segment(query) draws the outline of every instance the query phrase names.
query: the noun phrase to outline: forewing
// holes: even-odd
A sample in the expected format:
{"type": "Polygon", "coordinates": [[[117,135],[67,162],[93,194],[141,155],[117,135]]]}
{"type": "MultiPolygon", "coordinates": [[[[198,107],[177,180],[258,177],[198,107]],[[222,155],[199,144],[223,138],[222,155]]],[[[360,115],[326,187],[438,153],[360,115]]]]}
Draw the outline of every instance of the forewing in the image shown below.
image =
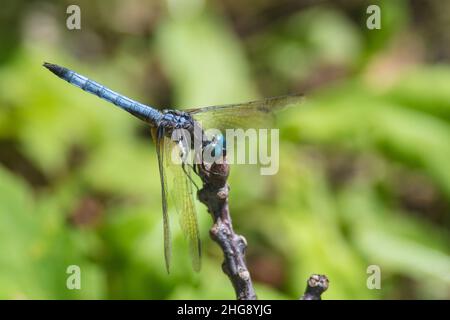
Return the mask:
{"type": "Polygon", "coordinates": [[[303,100],[303,95],[287,95],[249,102],[245,103],[216,106],[211,106],[195,109],[186,110],[198,121],[199,121],[204,129],[213,128],[221,130],[232,128],[270,128],[273,123],[275,113],[287,107],[299,104],[303,100]]]}
{"type": "Polygon", "coordinates": [[[193,190],[192,185],[191,167],[186,162],[183,166],[181,163],[181,147],[168,139],[169,142],[165,144],[166,149],[165,154],[170,155],[166,159],[167,171],[168,177],[169,193],[176,209],[180,226],[185,237],[188,241],[192,264],[195,271],[199,271],[201,266],[201,249],[198,224],[193,190]]]}
{"type": "Polygon", "coordinates": [[[163,220],[164,242],[164,251],[166,268],[168,273],[170,272],[171,248],[171,244],[170,223],[168,214],[167,191],[167,181],[165,169],[167,161],[168,154],[166,152],[166,145],[171,141],[165,137],[157,137],[156,131],[152,131],[152,134],[156,143],[156,147],[158,160],[158,164],[160,176],[161,189],[162,193],[162,202],[163,220]]]}

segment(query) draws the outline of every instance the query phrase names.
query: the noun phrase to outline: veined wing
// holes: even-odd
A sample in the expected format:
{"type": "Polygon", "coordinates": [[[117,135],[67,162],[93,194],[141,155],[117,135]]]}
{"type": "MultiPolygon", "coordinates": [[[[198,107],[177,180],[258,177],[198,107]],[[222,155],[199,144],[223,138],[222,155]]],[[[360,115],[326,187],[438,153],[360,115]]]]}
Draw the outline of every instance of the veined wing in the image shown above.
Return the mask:
{"type": "Polygon", "coordinates": [[[210,128],[214,128],[222,130],[230,128],[270,128],[273,122],[274,114],[278,111],[291,106],[299,104],[303,100],[303,95],[287,95],[282,96],[253,101],[245,103],[216,106],[211,106],[195,109],[186,110],[198,121],[201,122],[202,127],[206,129],[210,128]]]}
{"type": "Polygon", "coordinates": [[[182,147],[167,138],[165,140],[165,150],[166,158],[165,165],[167,169],[167,173],[169,192],[172,201],[177,212],[179,223],[183,233],[189,244],[189,249],[194,271],[199,271],[201,266],[201,248],[197,218],[192,184],[191,167],[187,164],[182,165],[182,147]]]}
{"type": "Polygon", "coordinates": [[[164,251],[166,268],[168,273],[170,272],[171,248],[171,244],[170,223],[168,214],[167,191],[167,181],[165,169],[166,158],[168,157],[165,146],[171,141],[163,135],[163,131],[162,133],[156,131],[156,129],[152,129],[152,135],[156,144],[157,155],[158,159],[158,164],[160,176],[161,189],[162,195],[163,224],[164,238],[164,251]]]}

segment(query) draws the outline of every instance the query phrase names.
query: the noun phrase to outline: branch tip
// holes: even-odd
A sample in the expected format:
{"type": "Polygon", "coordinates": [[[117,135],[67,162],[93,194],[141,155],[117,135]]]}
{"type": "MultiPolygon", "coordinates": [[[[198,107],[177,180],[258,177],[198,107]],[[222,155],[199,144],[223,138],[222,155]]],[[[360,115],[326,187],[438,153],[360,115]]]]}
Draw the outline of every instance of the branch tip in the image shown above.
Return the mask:
{"type": "Polygon", "coordinates": [[[302,300],[321,300],[321,295],[328,289],[329,285],[329,281],[326,275],[312,274],[314,275],[311,275],[307,282],[307,286],[305,290],[305,292],[301,299],[302,300]]]}

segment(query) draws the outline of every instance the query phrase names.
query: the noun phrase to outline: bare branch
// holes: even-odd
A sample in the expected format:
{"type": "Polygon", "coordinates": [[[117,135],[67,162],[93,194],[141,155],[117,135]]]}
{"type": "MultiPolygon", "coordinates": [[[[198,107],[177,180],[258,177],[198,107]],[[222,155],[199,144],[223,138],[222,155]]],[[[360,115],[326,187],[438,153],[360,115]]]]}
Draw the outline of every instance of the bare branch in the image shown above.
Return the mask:
{"type": "Polygon", "coordinates": [[[315,274],[311,275],[307,282],[307,286],[305,290],[305,292],[301,299],[302,300],[321,300],[321,295],[327,290],[329,285],[329,281],[327,277],[324,275],[320,275],[315,274]]]}
{"type": "Polygon", "coordinates": [[[221,248],[224,254],[224,261],[222,265],[223,272],[229,277],[235,290],[236,296],[238,300],[254,300],[257,298],[253,287],[250,275],[245,262],[245,252],[247,243],[244,237],[239,235],[234,232],[228,204],[229,187],[227,180],[229,173],[229,166],[225,160],[223,164],[214,163],[210,166],[201,166],[199,169],[199,175],[203,182],[203,188],[198,191],[198,197],[201,202],[206,205],[213,219],[214,224],[210,230],[210,236],[221,248]]]}
{"type": "MultiPolygon", "coordinates": [[[[223,270],[230,280],[235,290],[236,296],[238,300],[255,300],[257,299],[252,282],[245,260],[245,252],[247,243],[244,237],[234,232],[228,204],[229,188],[227,181],[230,169],[228,163],[225,162],[221,164],[214,163],[210,166],[200,166],[198,173],[203,182],[203,188],[198,191],[198,197],[201,202],[206,205],[213,219],[214,224],[210,230],[210,236],[221,248],[224,254],[224,261],[222,265],[223,270]]],[[[320,275],[314,274],[308,279],[305,293],[300,300],[321,300],[321,294],[328,289],[329,281],[325,275],[320,275]]]]}

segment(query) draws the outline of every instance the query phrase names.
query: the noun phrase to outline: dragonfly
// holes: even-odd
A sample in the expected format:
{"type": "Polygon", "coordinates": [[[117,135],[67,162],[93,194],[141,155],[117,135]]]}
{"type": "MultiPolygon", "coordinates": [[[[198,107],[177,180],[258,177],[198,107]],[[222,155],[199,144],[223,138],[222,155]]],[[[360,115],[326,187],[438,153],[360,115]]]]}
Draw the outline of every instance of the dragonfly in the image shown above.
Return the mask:
{"type": "MultiPolygon", "coordinates": [[[[138,102],[112,90],[70,69],[54,64],[45,62],[43,66],[62,79],[117,106],[143,121],[150,126],[152,137],[155,141],[161,189],[163,224],[165,268],[170,274],[171,250],[171,229],[169,221],[169,208],[168,204],[169,194],[178,216],[180,227],[188,243],[193,269],[199,272],[201,265],[201,245],[193,189],[193,185],[196,186],[192,177],[193,173],[197,173],[196,167],[188,164],[185,155],[195,146],[186,144],[187,138],[183,142],[182,135],[178,140],[172,138],[175,130],[182,129],[193,137],[199,134],[203,135],[206,128],[216,128],[222,133],[224,129],[267,127],[273,122],[274,113],[291,105],[298,104],[302,99],[302,95],[289,95],[269,98],[243,103],[212,106],[183,110],[173,109],[160,109],[138,102]],[[178,154],[181,161],[170,161],[169,155],[178,154]]],[[[217,153],[225,153],[224,137],[219,134],[210,139],[206,139],[199,149],[212,148],[217,153]]],[[[193,154],[198,157],[198,152],[193,154]]]]}

